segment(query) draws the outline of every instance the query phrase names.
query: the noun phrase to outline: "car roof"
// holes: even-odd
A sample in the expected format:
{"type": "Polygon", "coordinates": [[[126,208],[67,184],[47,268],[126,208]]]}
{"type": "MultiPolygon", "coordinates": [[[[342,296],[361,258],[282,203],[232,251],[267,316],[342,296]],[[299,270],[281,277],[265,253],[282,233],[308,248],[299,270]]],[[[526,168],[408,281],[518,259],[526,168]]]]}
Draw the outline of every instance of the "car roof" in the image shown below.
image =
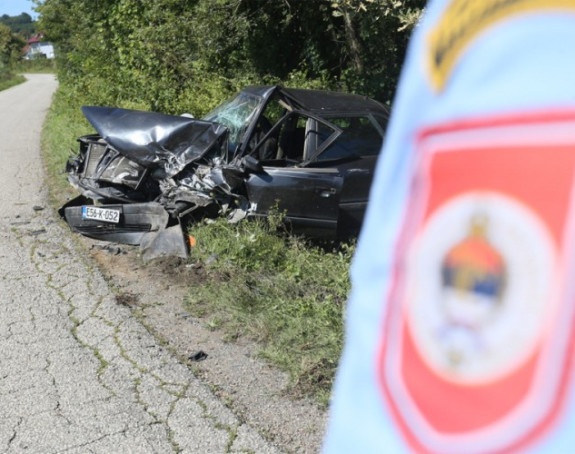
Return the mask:
{"type": "Polygon", "coordinates": [[[259,96],[270,97],[275,91],[286,98],[293,107],[297,109],[304,110],[321,115],[332,113],[356,113],[365,112],[378,113],[387,116],[389,113],[388,109],[381,103],[366,96],[332,91],[295,88],[289,88],[278,86],[249,86],[242,90],[259,96]]]}

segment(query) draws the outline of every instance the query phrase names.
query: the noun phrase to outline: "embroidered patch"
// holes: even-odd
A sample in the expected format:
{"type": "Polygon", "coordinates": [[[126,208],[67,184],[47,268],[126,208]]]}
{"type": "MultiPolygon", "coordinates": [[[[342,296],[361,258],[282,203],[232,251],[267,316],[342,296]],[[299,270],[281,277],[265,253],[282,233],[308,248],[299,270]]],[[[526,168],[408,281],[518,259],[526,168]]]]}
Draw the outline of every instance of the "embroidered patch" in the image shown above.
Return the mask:
{"type": "Polygon", "coordinates": [[[572,358],[575,286],[571,277],[575,271],[575,112],[483,121],[450,126],[423,133],[418,149],[420,157],[397,257],[377,366],[382,392],[395,420],[412,448],[419,452],[468,453],[490,452],[526,446],[555,420],[565,390],[572,358]]]}
{"type": "Polygon", "coordinates": [[[443,203],[423,225],[410,250],[406,290],[408,302],[406,324],[418,355],[427,362],[427,367],[443,379],[466,385],[486,383],[507,375],[519,368],[530,358],[547,325],[546,317],[551,313],[546,297],[549,293],[553,276],[555,252],[553,242],[547,228],[530,208],[517,200],[495,191],[470,190],[443,203]]]}
{"type": "Polygon", "coordinates": [[[445,12],[439,21],[428,34],[428,58],[432,85],[439,91],[443,89],[457,62],[466,49],[477,36],[491,27],[496,23],[520,13],[537,10],[567,9],[575,10],[575,0],[569,0],[452,0],[447,7],[445,12]]]}

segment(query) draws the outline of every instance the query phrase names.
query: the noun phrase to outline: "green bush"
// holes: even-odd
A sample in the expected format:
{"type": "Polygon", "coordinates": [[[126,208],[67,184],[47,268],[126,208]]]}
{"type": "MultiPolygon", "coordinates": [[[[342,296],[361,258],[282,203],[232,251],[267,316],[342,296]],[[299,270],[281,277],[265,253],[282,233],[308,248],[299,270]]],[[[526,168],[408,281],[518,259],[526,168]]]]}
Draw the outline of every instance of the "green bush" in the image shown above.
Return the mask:
{"type": "Polygon", "coordinates": [[[187,112],[200,116],[220,101],[247,84],[278,82],[291,86],[333,89],[364,94],[388,103],[392,98],[410,31],[418,19],[425,1],[421,0],[398,2],[355,0],[328,0],[287,2],[218,0],[44,0],[38,7],[40,18],[38,26],[56,46],[59,80],[72,86],[92,104],[120,106],[134,105],[144,109],[176,114],[187,112]]]}

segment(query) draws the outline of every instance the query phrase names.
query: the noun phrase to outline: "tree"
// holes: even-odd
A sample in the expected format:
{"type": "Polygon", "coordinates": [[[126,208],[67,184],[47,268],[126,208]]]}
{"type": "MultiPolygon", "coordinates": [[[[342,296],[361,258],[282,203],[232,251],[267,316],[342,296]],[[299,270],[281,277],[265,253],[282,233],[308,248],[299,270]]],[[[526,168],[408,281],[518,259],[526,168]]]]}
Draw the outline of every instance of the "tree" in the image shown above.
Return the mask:
{"type": "Polygon", "coordinates": [[[386,102],[392,99],[410,32],[423,8],[423,0],[257,0],[45,0],[36,7],[40,14],[39,27],[56,46],[60,81],[69,84],[85,101],[137,107],[176,113],[189,111],[200,114],[227,95],[248,83],[284,83],[345,90],[368,95],[386,102]]]}
{"type": "Polygon", "coordinates": [[[5,14],[0,17],[0,23],[6,25],[10,28],[12,32],[26,38],[34,34],[35,32],[35,28],[34,23],[31,16],[24,12],[18,16],[9,16],[5,14]]]}
{"type": "Polygon", "coordinates": [[[21,51],[25,44],[24,40],[15,35],[7,25],[0,23],[0,63],[1,67],[9,67],[18,60],[21,55],[21,51]]]}

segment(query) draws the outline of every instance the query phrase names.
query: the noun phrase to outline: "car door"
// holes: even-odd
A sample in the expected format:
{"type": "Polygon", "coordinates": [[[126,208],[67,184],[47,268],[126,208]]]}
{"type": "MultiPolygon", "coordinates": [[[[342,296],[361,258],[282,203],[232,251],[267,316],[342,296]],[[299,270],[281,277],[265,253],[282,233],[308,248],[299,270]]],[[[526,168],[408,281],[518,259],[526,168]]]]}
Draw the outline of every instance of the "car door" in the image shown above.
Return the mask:
{"type": "Polygon", "coordinates": [[[384,131],[373,116],[366,114],[340,114],[329,118],[330,123],[338,126],[342,133],[326,147],[318,151],[310,159],[318,165],[337,168],[343,180],[343,185],[339,201],[338,237],[345,237],[359,233],[368,201],[370,188],[384,136],[384,131]]]}
{"type": "Polygon", "coordinates": [[[246,183],[249,200],[255,209],[255,215],[266,216],[270,209],[277,207],[281,213],[285,212],[286,218],[296,232],[317,236],[334,237],[337,230],[337,221],[339,214],[339,201],[343,180],[336,168],[288,168],[264,166],[263,172],[250,175],[246,183]]]}
{"type": "Polygon", "coordinates": [[[247,194],[256,216],[266,216],[270,209],[275,207],[284,213],[295,232],[329,238],[336,236],[339,211],[339,200],[343,183],[343,179],[338,169],[330,165],[320,166],[310,166],[307,157],[326,147],[336,139],[341,132],[337,127],[301,112],[293,112],[287,115],[278,129],[278,151],[275,158],[261,162],[262,170],[249,175],[246,182],[247,194]]]}
{"type": "Polygon", "coordinates": [[[358,234],[361,227],[367,206],[371,184],[373,179],[377,160],[377,156],[362,156],[352,161],[339,164],[338,167],[344,181],[339,202],[338,237],[345,237],[358,234]]]}

